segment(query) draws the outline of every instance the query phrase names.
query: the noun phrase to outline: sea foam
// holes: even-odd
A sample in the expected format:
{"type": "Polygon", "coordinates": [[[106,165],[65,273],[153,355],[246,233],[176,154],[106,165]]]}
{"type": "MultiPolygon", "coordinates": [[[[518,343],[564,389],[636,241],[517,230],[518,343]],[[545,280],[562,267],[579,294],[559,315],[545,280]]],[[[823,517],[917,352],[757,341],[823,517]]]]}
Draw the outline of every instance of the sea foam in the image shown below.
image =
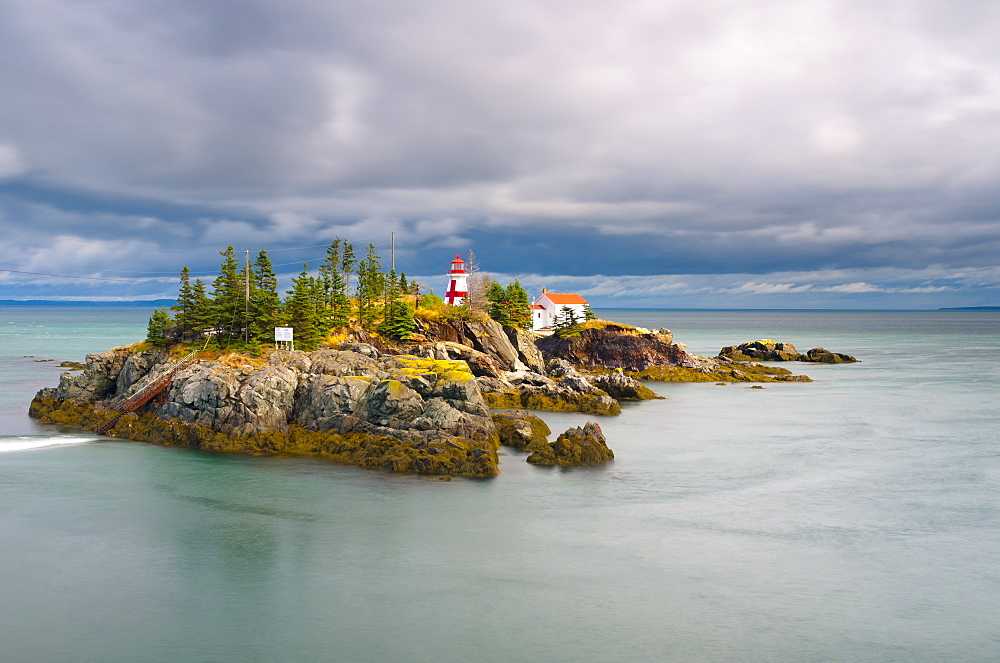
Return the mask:
{"type": "Polygon", "coordinates": [[[35,449],[39,448],[71,444],[78,444],[95,441],[98,438],[82,436],[59,435],[57,436],[28,436],[0,437],[0,453],[35,449]]]}

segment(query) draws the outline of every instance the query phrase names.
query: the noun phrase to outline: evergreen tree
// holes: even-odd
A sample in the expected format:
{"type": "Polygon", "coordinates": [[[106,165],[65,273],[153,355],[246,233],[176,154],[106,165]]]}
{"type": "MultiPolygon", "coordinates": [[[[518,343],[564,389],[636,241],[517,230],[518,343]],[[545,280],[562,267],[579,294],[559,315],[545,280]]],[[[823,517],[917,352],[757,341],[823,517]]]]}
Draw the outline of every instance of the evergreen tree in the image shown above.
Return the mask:
{"type": "Polygon", "coordinates": [[[585,303],[584,308],[584,320],[587,321],[597,319],[596,315],[591,309],[589,303],[585,303]]]}
{"type": "Polygon", "coordinates": [[[266,251],[261,250],[255,260],[251,272],[250,315],[250,334],[253,341],[261,343],[270,344],[274,343],[274,327],[278,326],[281,321],[281,301],[278,292],[278,280],[266,251]]]}
{"type": "Polygon", "coordinates": [[[193,337],[198,338],[202,336],[205,331],[213,327],[212,321],[214,317],[212,300],[207,295],[205,283],[200,279],[196,279],[192,286],[192,308],[188,320],[191,327],[193,337]]]}
{"type": "Polygon", "coordinates": [[[508,303],[506,290],[501,286],[499,282],[491,282],[486,291],[485,296],[489,303],[488,310],[490,317],[505,325],[509,324],[507,318],[506,304],[508,303]]]}
{"type": "Polygon", "coordinates": [[[245,286],[232,245],[229,245],[226,250],[220,253],[223,257],[219,273],[213,285],[213,326],[220,330],[219,336],[227,340],[236,340],[242,338],[245,321],[245,286]]]}
{"type": "Polygon", "coordinates": [[[331,303],[332,299],[335,277],[341,272],[340,244],[342,240],[338,237],[331,242],[326,251],[328,257],[319,265],[319,279],[323,288],[323,295],[324,303],[328,305],[331,303]]]}
{"type": "Polygon", "coordinates": [[[522,329],[530,329],[532,325],[530,306],[527,293],[516,279],[505,288],[496,282],[490,282],[486,292],[486,297],[489,302],[489,313],[491,317],[504,325],[522,329]]]}
{"type": "Polygon", "coordinates": [[[288,296],[284,303],[285,319],[288,325],[294,329],[294,341],[297,348],[303,350],[315,350],[325,335],[316,304],[317,297],[322,287],[315,278],[308,276],[308,264],[306,263],[298,277],[292,280],[292,289],[287,292],[288,296]]]}
{"type": "Polygon", "coordinates": [[[569,336],[574,335],[580,331],[576,312],[568,306],[563,306],[555,318],[553,326],[557,335],[562,336],[569,336]]]}
{"type": "Polygon", "coordinates": [[[184,341],[189,340],[192,335],[192,323],[191,318],[194,306],[193,288],[190,278],[190,269],[186,266],[182,268],[180,275],[180,287],[178,293],[176,304],[171,308],[176,312],[175,317],[176,333],[179,341],[184,341]]]}
{"type": "Polygon", "coordinates": [[[327,249],[327,258],[320,266],[319,270],[322,287],[322,295],[324,324],[328,328],[344,328],[350,324],[351,308],[348,292],[349,271],[353,268],[354,261],[353,254],[353,249],[349,243],[337,236],[327,249]]]}
{"type": "Polygon", "coordinates": [[[386,314],[386,319],[378,328],[379,333],[396,339],[407,340],[410,338],[416,327],[413,317],[413,310],[408,303],[397,299],[389,304],[386,314]]]}
{"type": "Polygon", "coordinates": [[[373,244],[369,244],[366,257],[358,264],[358,284],[356,293],[359,324],[366,329],[374,329],[380,318],[382,300],[385,290],[385,276],[382,270],[380,259],[373,244]]]}
{"type": "Polygon", "coordinates": [[[506,298],[510,305],[507,324],[514,327],[522,329],[531,329],[532,325],[532,317],[529,297],[527,292],[516,278],[506,289],[506,298]]]}
{"type": "Polygon", "coordinates": [[[156,346],[162,346],[167,344],[166,332],[167,328],[171,321],[170,316],[165,309],[155,309],[152,314],[148,323],[146,340],[156,346]]]}
{"type": "Polygon", "coordinates": [[[383,286],[384,290],[383,301],[383,321],[388,319],[389,315],[389,310],[392,303],[400,299],[399,283],[397,275],[393,268],[385,278],[383,286]]]}
{"type": "Polygon", "coordinates": [[[335,276],[330,302],[329,300],[327,315],[327,323],[330,328],[342,328],[346,327],[350,324],[351,310],[351,304],[346,289],[346,279],[344,273],[339,273],[335,276]]]}
{"type": "Polygon", "coordinates": [[[340,271],[344,279],[344,286],[343,291],[346,297],[351,288],[351,275],[357,263],[353,247],[349,242],[343,239],[341,254],[341,260],[340,271]]]}

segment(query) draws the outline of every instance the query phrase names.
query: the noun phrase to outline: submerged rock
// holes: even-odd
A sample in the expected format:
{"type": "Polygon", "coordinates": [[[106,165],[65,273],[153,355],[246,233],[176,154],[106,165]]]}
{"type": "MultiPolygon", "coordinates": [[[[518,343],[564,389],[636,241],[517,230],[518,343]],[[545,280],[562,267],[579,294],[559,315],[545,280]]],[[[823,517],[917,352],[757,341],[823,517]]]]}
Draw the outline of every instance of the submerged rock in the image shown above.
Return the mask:
{"type": "Polygon", "coordinates": [[[559,436],[556,441],[534,452],[527,458],[527,462],[538,465],[582,466],[606,464],[614,459],[614,453],[607,445],[605,436],[596,422],[588,422],[582,427],[571,428],[559,436]]]}

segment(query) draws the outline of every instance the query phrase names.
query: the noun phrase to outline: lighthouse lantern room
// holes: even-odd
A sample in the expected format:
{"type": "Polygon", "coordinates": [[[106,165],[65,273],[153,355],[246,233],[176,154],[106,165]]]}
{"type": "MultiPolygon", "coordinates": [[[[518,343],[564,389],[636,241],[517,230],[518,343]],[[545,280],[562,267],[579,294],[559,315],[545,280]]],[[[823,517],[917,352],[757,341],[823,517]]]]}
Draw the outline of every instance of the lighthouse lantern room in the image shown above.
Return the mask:
{"type": "Polygon", "coordinates": [[[465,263],[460,257],[460,255],[456,255],[455,259],[451,263],[451,268],[449,274],[449,284],[446,293],[446,303],[450,305],[460,305],[468,294],[467,273],[465,269],[465,263]]]}

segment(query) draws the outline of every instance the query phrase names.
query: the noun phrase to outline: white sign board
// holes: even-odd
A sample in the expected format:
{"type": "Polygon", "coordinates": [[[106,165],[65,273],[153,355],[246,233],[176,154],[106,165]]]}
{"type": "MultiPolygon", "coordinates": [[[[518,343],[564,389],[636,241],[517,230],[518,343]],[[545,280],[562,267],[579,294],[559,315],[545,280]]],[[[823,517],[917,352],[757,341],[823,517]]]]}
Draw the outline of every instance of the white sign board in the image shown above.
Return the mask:
{"type": "Polygon", "coordinates": [[[287,327],[275,327],[275,341],[282,341],[293,342],[293,328],[287,327]]]}

